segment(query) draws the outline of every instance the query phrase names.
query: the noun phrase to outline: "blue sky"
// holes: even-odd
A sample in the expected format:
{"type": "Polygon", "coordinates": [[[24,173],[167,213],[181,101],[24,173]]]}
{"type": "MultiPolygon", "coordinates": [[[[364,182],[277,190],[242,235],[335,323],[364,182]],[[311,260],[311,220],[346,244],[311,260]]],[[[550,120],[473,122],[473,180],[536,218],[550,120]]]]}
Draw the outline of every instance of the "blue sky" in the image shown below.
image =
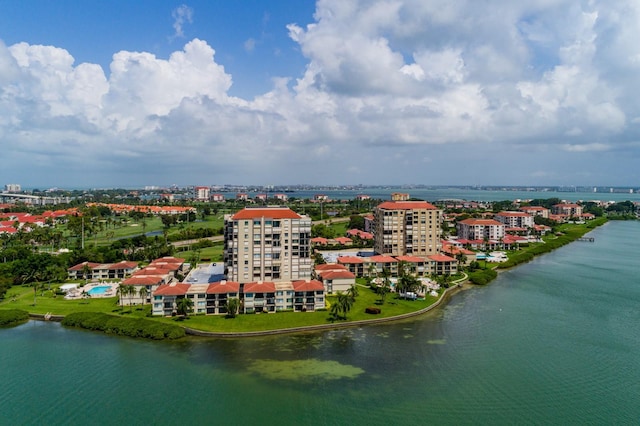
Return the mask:
{"type": "Polygon", "coordinates": [[[0,184],[18,183],[26,187],[100,187],[156,185],[277,184],[369,184],[640,185],[640,25],[640,6],[636,1],[572,0],[474,1],[427,0],[211,1],[0,1],[0,184]]]}

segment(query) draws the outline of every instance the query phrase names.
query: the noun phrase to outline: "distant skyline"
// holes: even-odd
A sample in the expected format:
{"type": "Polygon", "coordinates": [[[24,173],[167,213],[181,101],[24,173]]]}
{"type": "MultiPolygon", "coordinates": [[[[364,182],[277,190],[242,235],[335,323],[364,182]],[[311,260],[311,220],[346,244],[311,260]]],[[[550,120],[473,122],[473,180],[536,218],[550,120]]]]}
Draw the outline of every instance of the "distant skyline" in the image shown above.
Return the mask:
{"type": "Polygon", "coordinates": [[[640,3],[628,0],[607,3],[603,0],[445,1],[438,0],[196,1],[141,0],[137,1],[4,0],[0,2],[0,184],[17,183],[25,187],[127,187],[224,184],[273,185],[300,183],[319,185],[355,184],[640,186],[640,3]]]}

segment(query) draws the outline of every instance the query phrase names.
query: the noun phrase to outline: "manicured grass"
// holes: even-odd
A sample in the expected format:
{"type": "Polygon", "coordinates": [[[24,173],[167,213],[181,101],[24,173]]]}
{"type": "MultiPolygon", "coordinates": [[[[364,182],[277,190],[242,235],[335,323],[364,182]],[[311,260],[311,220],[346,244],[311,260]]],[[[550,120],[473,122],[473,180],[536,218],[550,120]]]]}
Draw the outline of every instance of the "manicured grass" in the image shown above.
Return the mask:
{"type": "MultiPolygon", "coordinates": [[[[221,262],[223,259],[223,243],[219,243],[211,247],[207,247],[199,250],[199,255],[200,259],[206,258],[211,259],[212,262],[221,262]]],[[[197,252],[193,250],[185,250],[189,247],[184,246],[176,248],[175,255],[176,256],[181,258],[188,259],[197,252]]]]}
{"type": "MultiPolygon", "coordinates": [[[[282,329],[332,323],[328,309],[326,311],[310,312],[282,312],[267,314],[241,314],[230,320],[222,315],[218,316],[192,315],[183,320],[176,318],[148,317],[149,320],[170,324],[176,324],[204,331],[223,332],[241,332],[282,329]]],[[[130,307],[126,306],[122,308],[118,305],[116,297],[81,300],[66,300],[61,296],[53,297],[52,291],[45,291],[43,296],[38,293],[36,305],[33,305],[33,287],[11,287],[5,301],[0,303],[0,309],[19,309],[33,313],[60,315],[66,315],[77,312],[89,312],[121,315],[134,318],[147,317],[151,309],[151,305],[130,307]]],[[[379,298],[371,289],[360,286],[356,302],[347,316],[348,321],[389,317],[416,311],[434,303],[438,298],[429,296],[424,300],[413,301],[398,299],[395,293],[388,294],[383,305],[377,304],[379,298]],[[381,308],[380,315],[365,314],[365,309],[370,306],[381,308]]],[[[335,296],[327,296],[329,304],[335,301],[335,296]]],[[[333,323],[343,323],[343,319],[333,323]]]]}
{"type": "Polygon", "coordinates": [[[118,297],[106,298],[95,298],[79,300],[65,300],[63,296],[59,295],[54,297],[53,291],[47,290],[43,292],[38,291],[36,299],[36,306],[33,305],[34,300],[33,287],[15,286],[8,290],[4,301],[0,302],[0,309],[19,309],[32,313],[43,314],[50,313],[54,315],[67,315],[74,312],[87,312],[122,313],[126,315],[135,316],[145,316],[150,310],[150,305],[143,307],[139,306],[135,306],[131,309],[126,305],[123,309],[117,304],[118,297]]]}
{"type": "Polygon", "coordinates": [[[348,226],[349,222],[337,222],[335,223],[331,223],[331,224],[327,226],[332,229],[336,232],[336,236],[345,236],[348,229],[348,226]]]}
{"type": "MultiPolygon", "coordinates": [[[[223,316],[190,316],[185,319],[177,318],[157,318],[157,320],[169,323],[178,324],[203,331],[220,332],[241,332],[282,329],[309,326],[323,324],[338,324],[346,322],[344,320],[332,321],[328,310],[313,312],[285,312],[253,314],[244,314],[238,315],[234,318],[227,318],[223,316]]],[[[371,289],[359,287],[359,294],[354,305],[347,316],[347,321],[353,321],[389,317],[416,311],[434,303],[438,298],[429,296],[424,300],[413,301],[397,299],[394,293],[388,294],[384,305],[376,305],[379,298],[371,289]],[[378,316],[365,313],[365,309],[370,306],[381,308],[381,312],[378,316]]],[[[331,303],[335,300],[335,296],[328,296],[327,300],[331,303]]]]}

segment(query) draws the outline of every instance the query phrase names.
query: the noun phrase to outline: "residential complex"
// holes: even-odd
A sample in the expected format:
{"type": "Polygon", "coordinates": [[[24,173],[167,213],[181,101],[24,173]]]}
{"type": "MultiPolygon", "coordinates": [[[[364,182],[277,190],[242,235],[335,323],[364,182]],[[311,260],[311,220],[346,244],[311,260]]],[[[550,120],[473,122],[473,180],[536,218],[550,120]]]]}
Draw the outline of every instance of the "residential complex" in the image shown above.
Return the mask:
{"type": "Polygon", "coordinates": [[[243,283],[263,281],[293,281],[310,279],[312,270],[312,264],[310,248],[311,226],[311,219],[297,213],[286,207],[247,207],[237,213],[225,216],[224,235],[224,259],[227,279],[243,283]]]}
{"type": "Polygon", "coordinates": [[[505,237],[505,231],[506,225],[493,219],[480,219],[470,218],[457,222],[457,234],[459,239],[472,240],[493,240],[497,241],[505,237]]]}
{"type": "Polygon", "coordinates": [[[517,228],[526,229],[534,227],[534,220],[533,216],[522,211],[503,211],[498,213],[494,217],[497,221],[502,223],[506,225],[507,229],[512,228],[517,228]]]}
{"type": "Polygon", "coordinates": [[[558,215],[569,216],[569,217],[574,216],[581,216],[583,212],[583,207],[577,204],[571,203],[563,203],[557,204],[552,206],[552,214],[558,215]]]}
{"type": "Polygon", "coordinates": [[[408,255],[423,257],[438,253],[440,249],[442,211],[426,201],[387,201],[378,205],[374,211],[374,223],[375,231],[374,248],[375,252],[381,255],[399,256],[408,255]]]}

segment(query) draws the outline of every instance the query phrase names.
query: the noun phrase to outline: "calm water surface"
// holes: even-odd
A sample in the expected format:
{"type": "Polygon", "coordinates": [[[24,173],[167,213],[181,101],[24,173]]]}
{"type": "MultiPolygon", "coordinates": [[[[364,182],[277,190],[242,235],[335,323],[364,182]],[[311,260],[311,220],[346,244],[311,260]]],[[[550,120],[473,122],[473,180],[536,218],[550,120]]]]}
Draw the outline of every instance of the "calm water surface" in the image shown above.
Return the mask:
{"type": "Polygon", "coordinates": [[[31,322],[15,328],[0,330],[1,424],[249,424],[387,425],[460,424],[640,424],[640,278],[638,265],[640,222],[613,222],[592,232],[596,243],[577,242],[503,274],[489,286],[467,290],[455,295],[446,307],[414,321],[382,326],[279,337],[225,340],[190,340],[177,343],[154,343],[66,329],[55,323],[31,322]]]}

